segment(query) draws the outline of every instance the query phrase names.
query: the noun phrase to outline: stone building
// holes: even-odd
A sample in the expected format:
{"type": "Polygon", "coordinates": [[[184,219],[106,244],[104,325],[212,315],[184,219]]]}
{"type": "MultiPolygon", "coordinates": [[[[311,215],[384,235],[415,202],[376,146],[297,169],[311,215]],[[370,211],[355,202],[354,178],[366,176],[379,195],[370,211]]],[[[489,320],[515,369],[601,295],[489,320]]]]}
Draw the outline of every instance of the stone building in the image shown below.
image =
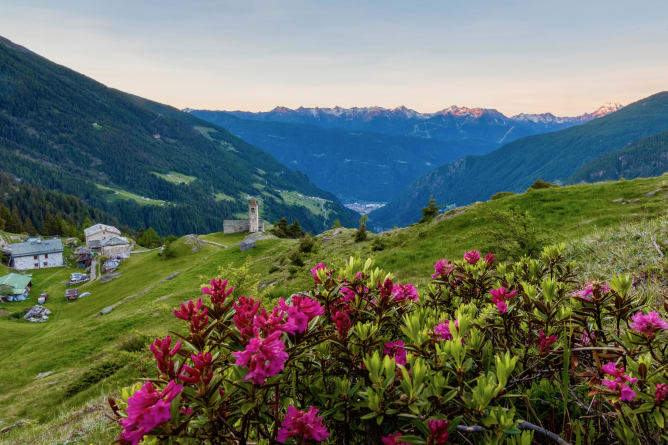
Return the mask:
{"type": "Polygon", "coordinates": [[[52,239],[44,240],[37,238],[21,243],[15,243],[10,245],[11,254],[10,263],[16,270],[26,270],[46,268],[64,266],[63,255],[63,245],[60,239],[52,239]]]}
{"type": "Polygon", "coordinates": [[[95,225],[85,229],[84,232],[86,239],[86,245],[89,249],[106,257],[111,258],[129,258],[132,247],[131,243],[127,238],[120,236],[121,232],[115,227],[103,224],[95,224],[95,225]]]}
{"type": "Polygon", "coordinates": [[[259,204],[253,197],[251,199],[248,212],[249,218],[245,220],[223,220],[223,233],[227,234],[245,232],[253,233],[260,232],[264,232],[264,221],[261,220],[259,214],[259,204]]]}

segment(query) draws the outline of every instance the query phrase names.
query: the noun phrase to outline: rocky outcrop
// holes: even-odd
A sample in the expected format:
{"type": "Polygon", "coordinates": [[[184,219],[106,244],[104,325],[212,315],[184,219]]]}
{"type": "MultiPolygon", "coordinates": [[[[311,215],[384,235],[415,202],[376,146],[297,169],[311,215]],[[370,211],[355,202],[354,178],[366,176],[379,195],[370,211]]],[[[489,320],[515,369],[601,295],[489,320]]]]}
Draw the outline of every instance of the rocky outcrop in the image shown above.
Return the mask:
{"type": "Polygon", "coordinates": [[[27,313],[24,315],[24,319],[30,322],[46,322],[48,319],[48,317],[51,313],[51,311],[43,306],[37,305],[29,309],[27,313]]]}

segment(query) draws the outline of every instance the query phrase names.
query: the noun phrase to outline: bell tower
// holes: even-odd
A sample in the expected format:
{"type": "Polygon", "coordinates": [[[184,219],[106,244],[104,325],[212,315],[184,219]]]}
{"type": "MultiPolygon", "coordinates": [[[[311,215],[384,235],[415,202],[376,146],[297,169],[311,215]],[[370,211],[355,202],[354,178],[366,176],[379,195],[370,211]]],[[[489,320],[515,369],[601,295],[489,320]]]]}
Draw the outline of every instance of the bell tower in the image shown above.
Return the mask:
{"type": "Polygon", "coordinates": [[[259,231],[259,206],[255,199],[252,197],[249,206],[249,232],[254,233],[259,231]]]}

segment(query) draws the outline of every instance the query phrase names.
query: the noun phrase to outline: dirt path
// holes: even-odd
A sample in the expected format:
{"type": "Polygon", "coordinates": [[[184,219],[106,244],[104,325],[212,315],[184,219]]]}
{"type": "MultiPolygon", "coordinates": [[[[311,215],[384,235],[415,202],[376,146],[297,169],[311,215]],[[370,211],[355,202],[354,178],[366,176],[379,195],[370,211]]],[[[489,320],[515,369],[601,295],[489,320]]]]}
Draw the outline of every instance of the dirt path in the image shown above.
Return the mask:
{"type": "Polygon", "coordinates": [[[228,246],[216,242],[205,240],[200,238],[196,235],[189,235],[195,240],[200,243],[208,244],[217,246],[223,248],[228,248],[228,246]]]}

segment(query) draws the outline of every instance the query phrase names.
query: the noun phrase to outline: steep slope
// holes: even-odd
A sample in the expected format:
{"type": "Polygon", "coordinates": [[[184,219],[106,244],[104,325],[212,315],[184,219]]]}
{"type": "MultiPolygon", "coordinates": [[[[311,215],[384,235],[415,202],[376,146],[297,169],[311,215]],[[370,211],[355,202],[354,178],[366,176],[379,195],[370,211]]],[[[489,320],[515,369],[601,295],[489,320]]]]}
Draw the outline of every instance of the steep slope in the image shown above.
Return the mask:
{"type": "Polygon", "coordinates": [[[522,192],[537,179],[563,183],[582,166],[601,155],[623,148],[630,142],[668,130],[668,92],[662,92],[636,102],[614,113],[587,123],[556,132],[528,137],[515,141],[483,156],[469,156],[443,166],[422,177],[398,195],[386,206],[370,214],[371,226],[378,228],[387,228],[396,225],[406,225],[417,220],[420,215],[420,208],[424,206],[430,195],[434,195],[438,203],[444,205],[464,205],[475,201],[486,200],[496,192],[505,191],[522,192]]]}
{"type": "Polygon", "coordinates": [[[282,217],[297,218],[310,231],[320,231],[330,226],[333,219],[338,218],[345,224],[355,224],[355,215],[343,207],[334,196],[317,188],[302,174],[292,172],[269,155],[234,136],[222,128],[170,107],[112,89],[62,66],[53,63],[3,38],[0,42],[0,170],[12,173],[31,183],[75,194],[117,217],[121,222],[134,227],[153,226],[162,234],[217,230],[223,218],[245,212],[248,196],[258,196],[262,201],[264,218],[271,221],[282,217]],[[324,198],[327,217],[312,213],[306,205],[287,204],[280,191],[292,191],[301,195],[324,198]]]}
{"type": "Polygon", "coordinates": [[[583,182],[592,182],[610,180],[616,180],[621,178],[630,179],[641,177],[659,176],[668,170],[668,132],[665,132],[639,140],[620,150],[602,155],[588,163],[572,175],[567,182],[572,183],[583,182]]]}
{"type": "Polygon", "coordinates": [[[342,199],[374,201],[386,201],[416,179],[436,167],[465,155],[486,153],[488,145],[481,141],[461,141],[447,142],[439,140],[347,130],[338,128],[322,128],[309,124],[251,120],[242,119],[227,113],[211,111],[190,111],[194,115],[224,127],[236,135],[268,152],[290,168],[307,173],[310,179],[318,186],[333,193],[342,199]]]}

